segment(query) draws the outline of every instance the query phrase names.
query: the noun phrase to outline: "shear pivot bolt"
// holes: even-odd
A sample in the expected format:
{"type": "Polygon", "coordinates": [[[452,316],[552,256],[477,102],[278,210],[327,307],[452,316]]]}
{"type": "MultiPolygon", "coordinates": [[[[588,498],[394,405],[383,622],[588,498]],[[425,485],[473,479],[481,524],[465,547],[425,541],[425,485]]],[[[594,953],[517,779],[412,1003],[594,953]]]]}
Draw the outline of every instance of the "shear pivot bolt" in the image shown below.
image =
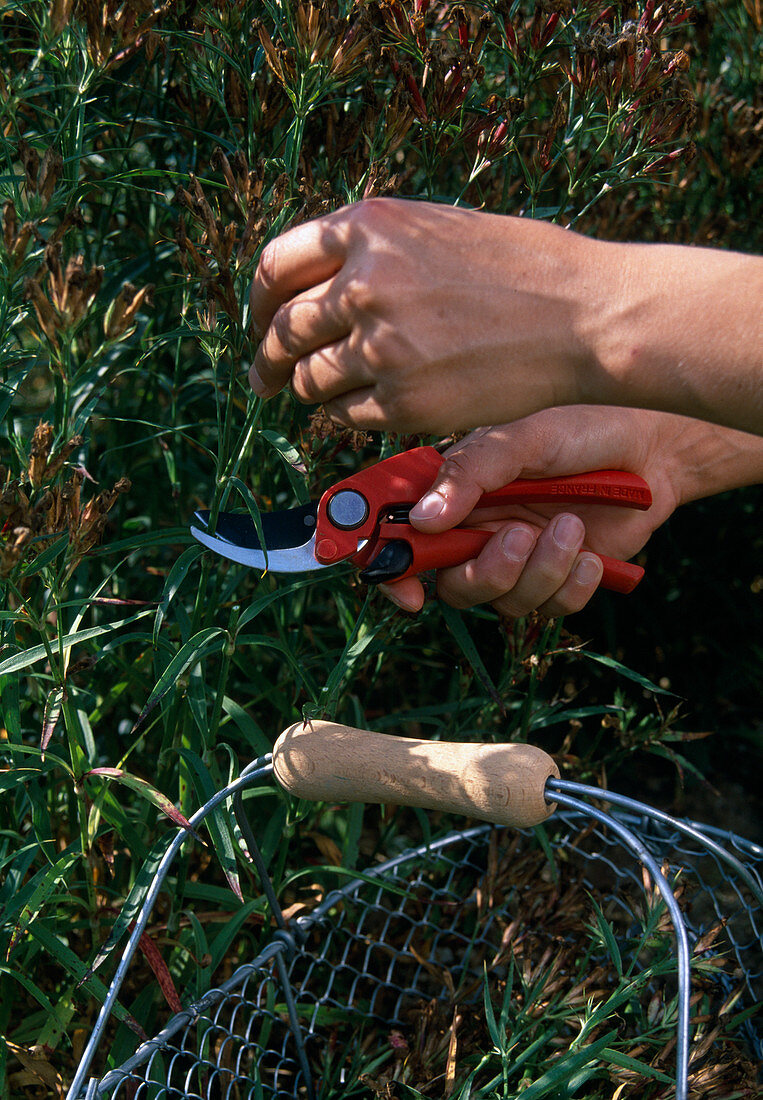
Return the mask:
{"type": "Polygon", "coordinates": [[[316,544],[315,554],[318,561],[323,564],[329,563],[336,558],[338,551],[337,545],[331,539],[323,538],[316,544]]]}
{"type": "Polygon", "coordinates": [[[330,521],[334,526],[343,530],[352,530],[361,526],[369,516],[369,505],[364,496],[357,491],[345,489],[334,494],[327,503],[327,514],[330,521]]]}

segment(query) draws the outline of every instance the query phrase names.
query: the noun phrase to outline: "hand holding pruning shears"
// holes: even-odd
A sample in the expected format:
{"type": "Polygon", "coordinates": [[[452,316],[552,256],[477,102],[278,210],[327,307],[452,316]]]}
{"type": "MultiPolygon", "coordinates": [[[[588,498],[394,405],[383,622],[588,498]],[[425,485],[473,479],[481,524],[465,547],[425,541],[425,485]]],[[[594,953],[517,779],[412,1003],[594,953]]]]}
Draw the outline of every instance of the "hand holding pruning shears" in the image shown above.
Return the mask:
{"type": "MultiPolygon", "coordinates": [[[[417,573],[436,567],[440,596],[459,607],[489,601],[507,615],[568,613],[582,608],[598,585],[612,582],[602,555],[633,555],[679,503],[761,479],[763,443],[732,428],[763,430],[763,378],[756,335],[761,262],[755,258],[707,250],[600,243],[544,224],[424,203],[383,200],[358,204],[289,231],[266,246],[251,288],[251,317],[263,337],[249,377],[257,394],[269,398],[288,382],[300,401],[323,401],[330,415],[350,426],[443,433],[505,418],[513,424],[484,430],[460,444],[426,484],[410,485],[405,501],[371,502],[369,516],[352,514],[348,521],[357,538],[342,551],[403,606],[415,611],[424,597],[417,573]],[[478,497],[518,478],[554,478],[606,468],[640,472],[656,489],[656,504],[643,516],[570,497],[556,502],[504,500],[508,511],[479,515],[479,534],[457,534],[478,497]],[[365,524],[389,525],[380,510],[392,503],[407,509],[390,544],[406,545],[416,558],[405,569],[381,567],[365,524]],[[728,370],[727,326],[735,326],[734,369],[728,370]],[[432,556],[424,553],[425,536],[439,549],[432,556]],[[457,542],[468,554],[442,555],[457,542]],[[673,410],[704,419],[673,416],[673,410]]],[[[264,546],[248,545],[260,555],[296,570],[327,564],[328,534],[307,546],[304,530],[279,518],[267,523],[264,546]]],[[[223,517],[214,533],[200,520],[195,533],[226,542],[228,556],[253,537],[242,519],[223,517]]],[[[297,521],[332,522],[321,510],[297,521]]]]}
{"type": "MultiPolygon", "coordinates": [[[[422,447],[393,456],[358,472],[327,488],[316,504],[259,516],[260,531],[248,515],[221,513],[211,531],[209,513],[197,512],[193,534],[200,542],[225,557],[264,570],[284,573],[313,571],[349,561],[361,569],[361,578],[370,583],[401,582],[429,570],[456,566],[479,554],[494,534],[489,527],[455,525],[434,533],[419,530],[410,523],[411,508],[433,487],[444,461],[435,448],[422,447]]],[[[619,509],[648,509],[652,494],[642,478],[622,471],[601,470],[564,477],[517,479],[490,492],[480,493],[470,508],[476,517],[502,515],[513,509],[535,504],[597,506],[619,509]]],[[[622,592],[630,592],[643,575],[643,570],[620,560],[598,556],[597,569],[603,586],[622,592]]]]}

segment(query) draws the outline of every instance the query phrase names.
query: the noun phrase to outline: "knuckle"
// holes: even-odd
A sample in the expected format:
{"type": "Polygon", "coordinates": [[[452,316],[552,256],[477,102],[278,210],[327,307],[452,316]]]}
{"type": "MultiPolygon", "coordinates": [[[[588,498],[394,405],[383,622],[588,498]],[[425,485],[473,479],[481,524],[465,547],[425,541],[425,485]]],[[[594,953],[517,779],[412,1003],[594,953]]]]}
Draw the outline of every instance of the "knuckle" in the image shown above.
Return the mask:
{"type": "Polygon", "coordinates": [[[568,573],[560,563],[544,561],[539,561],[534,569],[534,582],[538,589],[547,593],[554,592],[559,589],[566,580],[568,573]]]}
{"type": "Polygon", "coordinates": [[[358,430],[368,427],[365,417],[357,415],[344,399],[339,398],[324,402],[324,411],[331,421],[340,428],[347,428],[358,430]]]}
{"type": "Polygon", "coordinates": [[[294,368],[290,382],[290,388],[292,393],[301,403],[305,403],[309,401],[309,385],[307,373],[303,364],[298,362],[294,368]]]}
{"type": "Polygon", "coordinates": [[[343,316],[353,318],[361,314],[371,313],[375,305],[376,294],[373,281],[366,272],[349,272],[342,277],[337,288],[337,297],[339,310],[343,316]]]}
{"type": "Polygon", "coordinates": [[[275,373],[271,359],[268,355],[264,342],[262,342],[256,351],[253,364],[262,383],[269,386],[275,382],[275,373]]]}
{"type": "Polygon", "coordinates": [[[279,238],[274,238],[264,248],[260,256],[257,269],[257,279],[266,290],[270,290],[277,282],[279,266],[280,245],[279,238]]]}
{"type": "Polygon", "coordinates": [[[355,218],[362,223],[372,224],[379,221],[388,219],[393,212],[394,200],[387,197],[376,196],[360,200],[353,208],[355,218]]]}
{"type": "Polygon", "coordinates": [[[450,454],[444,461],[440,471],[442,477],[455,481],[473,481],[474,477],[472,460],[468,450],[464,449],[450,454]]]}
{"type": "Polygon", "coordinates": [[[295,351],[293,340],[293,334],[291,330],[291,311],[287,305],[282,305],[277,310],[273,317],[271,324],[272,333],[280,346],[280,350],[289,358],[293,358],[295,351]]]}
{"type": "Polygon", "coordinates": [[[386,386],[382,392],[381,387],[376,388],[381,391],[378,395],[379,401],[382,406],[385,414],[390,421],[395,424],[399,423],[405,428],[407,425],[407,416],[408,410],[406,406],[405,396],[394,388],[386,386]]]}

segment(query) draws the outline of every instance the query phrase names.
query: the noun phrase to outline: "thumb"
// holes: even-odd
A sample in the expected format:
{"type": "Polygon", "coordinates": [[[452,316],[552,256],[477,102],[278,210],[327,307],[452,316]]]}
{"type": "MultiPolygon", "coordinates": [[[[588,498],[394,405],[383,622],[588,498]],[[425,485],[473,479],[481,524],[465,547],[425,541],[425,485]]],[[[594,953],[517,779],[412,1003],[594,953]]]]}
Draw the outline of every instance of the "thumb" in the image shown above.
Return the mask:
{"type": "Polygon", "coordinates": [[[521,463],[517,458],[517,449],[507,444],[503,429],[490,428],[474,432],[449,449],[432,485],[425,495],[410,511],[411,524],[422,531],[435,533],[447,530],[464,520],[471,512],[483,493],[497,489],[518,477],[521,471],[521,463]]]}

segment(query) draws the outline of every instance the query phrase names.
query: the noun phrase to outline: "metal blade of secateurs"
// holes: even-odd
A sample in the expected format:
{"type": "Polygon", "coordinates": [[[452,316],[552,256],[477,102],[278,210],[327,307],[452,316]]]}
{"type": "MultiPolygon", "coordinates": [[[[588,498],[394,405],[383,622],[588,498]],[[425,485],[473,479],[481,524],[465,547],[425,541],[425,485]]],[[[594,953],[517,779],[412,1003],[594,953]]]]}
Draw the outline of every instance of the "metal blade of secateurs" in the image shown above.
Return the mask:
{"type": "Polygon", "coordinates": [[[271,513],[262,513],[260,517],[264,548],[249,514],[224,513],[218,514],[214,535],[208,532],[209,511],[199,511],[194,514],[199,526],[191,526],[191,534],[205,546],[222,556],[250,567],[280,573],[299,573],[324,568],[314,555],[317,503],[311,503],[297,508],[271,513]]]}

